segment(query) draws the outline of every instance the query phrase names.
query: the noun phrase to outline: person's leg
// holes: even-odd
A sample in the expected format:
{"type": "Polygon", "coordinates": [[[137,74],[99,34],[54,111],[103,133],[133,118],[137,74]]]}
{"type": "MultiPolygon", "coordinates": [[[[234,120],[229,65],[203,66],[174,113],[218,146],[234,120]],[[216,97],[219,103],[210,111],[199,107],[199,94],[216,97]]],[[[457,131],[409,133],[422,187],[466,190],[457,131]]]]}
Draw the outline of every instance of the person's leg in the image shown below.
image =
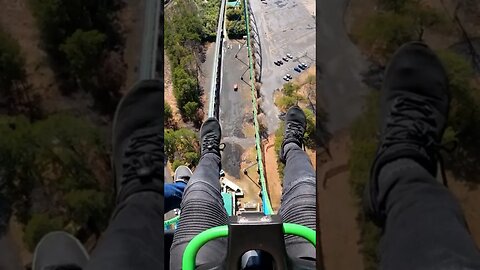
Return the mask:
{"type": "Polygon", "coordinates": [[[35,249],[32,262],[32,270],[66,269],[81,270],[87,263],[89,259],[88,253],[80,242],[73,236],[65,232],[57,231],[46,234],[41,240],[40,240],[35,249]]]}
{"type": "Polygon", "coordinates": [[[438,270],[447,269],[480,269],[480,255],[466,225],[461,208],[451,193],[424,168],[416,162],[410,159],[399,159],[383,166],[379,174],[379,183],[380,197],[384,201],[387,215],[386,222],[384,226],[384,234],[379,245],[380,269],[434,269],[438,270]]]}
{"type": "Polygon", "coordinates": [[[163,121],[161,117],[163,104],[163,86],[160,81],[142,81],[133,88],[122,100],[117,109],[114,122],[112,143],[113,147],[112,160],[117,196],[117,205],[110,223],[94,251],[88,264],[85,269],[89,270],[156,269],[163,269],[164,265],[163,216],[163,192],[164,174],[163,137],[163,121]]]}
{"type": "Polygon", "coordinates": [[[180,207],[180,205],[183,195],[184,190],[186,186],[186,182],[179,182],[175,183],[169,183],[165,184],[164,188],[165,202],[165,210],[164,208],[165,213],[166,213],[172,210],[180,207]]]}
{"type": "Polygon", "coordinates": [[[448,117],[449,99],[447,75],[439,60],[427,46],[421,43],[409,43],[397,51],[387,69],[382,94],[381,136],[376,158],[372,166],[370,180],[365,191],[365,211],[384,231],[379,247],[380,269],[480,269],[480,255],[469,233],[460,207],[448,190],[435,178],[437,171],[438,146],[441,141],[448,117]]]}
{"type": "MultiPolygon", "coordinates": [[[[174,270],[181,269],[181,262],[184,250],[191,239],[200,233],[210,228],[227,224],[227,215],[221,195],[221,188],[219,177],[221,167],[220,162],[221,160],[219,147],[221,135],[220,125],[216,119],[210,118],[202,125],[201,132],[202,153],[200,161],[186,187],[181,204],[181,212],[180,219],[175,234],[171,250],[170,263],[170,269],[174,270]]],[[[223,261],[227,247],[225,239],[211,241],[201,248],[196,259],[196,264],[199,265],[209,264],[218,265],[223,261]]]]}
{"type": "Polygon", "coordinates": [[[180,208],[180,205],[186,185],[193,174],[191,170],[186,166],[182,165],[177,167],[174,174],[174,183],[172,184],[169,183],[164,185],[165,203],[165,213],[177,208],[180,208]]]}
{"type": "MultiPolygon", "coordinates": [[[[299,107],[294,106],[286,113],[284,140],[281,153],[281,160],[285,163],[283,183],[283,190],[279,212],[282,217],[284,222],[297,224],[306,226],[316,230],[316,178],[314,169],[309,158],[306,153],[302,148],[306,122],[304,113],[299,107]]],[[[292,258],[302,259],[315,260],[316,256],[316,251],[314,246],[306,240],[300,237],[286,236],[285,242],[288,255],[292,258]]]]}

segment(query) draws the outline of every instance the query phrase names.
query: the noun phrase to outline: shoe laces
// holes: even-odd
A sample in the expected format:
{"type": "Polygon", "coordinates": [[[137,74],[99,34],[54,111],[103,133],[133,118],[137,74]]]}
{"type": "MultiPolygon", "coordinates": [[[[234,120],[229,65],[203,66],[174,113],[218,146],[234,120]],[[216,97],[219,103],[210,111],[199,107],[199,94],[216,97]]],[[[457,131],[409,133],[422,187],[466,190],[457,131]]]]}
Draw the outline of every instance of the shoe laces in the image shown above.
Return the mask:
{"type": "Polygon", "coordinates": [[[301,124],[293,121],[286,123],[285,136],[287,138],[293,137],[294,138],[301,140],[303,140],[303,137],[305,129],[301,124]]]}
{"type": "Polygon", "coordinates": [[[213,133],[208,133],[203,137],[202,144],[202,148],[208,150],[212,150],[218,148],[219,151],[220,149],[220,145],[218,141],[218,137],[213,133]]]}
{"type": "Polygon", "coordinates": [[[390,119],[387,123],[387,129],[392,131],[386,135],[384,139],[386,147],[400,143],[406,143],[419,145],[427,149],[436,148],[441,146],[435,140],[436,131],[433,128],[436,124],[434,119],[433,110],[429,104],[422,100],[414,98],[400,98],[394,101],[393,108],[390,119]]]}
{"type": "Polygon", "coordinates": [[[140,179],[142,181],[151,181],[155,176],[161,178],[163,159],[163,144],[160,136],[156,133],[150,133],[133,137],[125,153],[126,160],[123,164],[124,172],[123,179],[123,183],[136,179],[140,179]]]}
{"type": "Polygon", "coordinates": [[[453,151],[456,146],[449,148],[436,141],[436,132],[434,128],[436,124],[433,113],[433,109],[429,104],[422,100],[415,98],[406,97],[397,99],[393,105],[392,116],[387,123],[387,129],[393,130],[389,134],[385,136],[384,148],[396,144],[402,143],[415,144],[423,148],[435,158],[438,160],[443,184],[447,185],[443,159],[439,152],[444,151],[449,153],[453,151]],[[414,114],[411,112],[417,112],[414,114]]]}

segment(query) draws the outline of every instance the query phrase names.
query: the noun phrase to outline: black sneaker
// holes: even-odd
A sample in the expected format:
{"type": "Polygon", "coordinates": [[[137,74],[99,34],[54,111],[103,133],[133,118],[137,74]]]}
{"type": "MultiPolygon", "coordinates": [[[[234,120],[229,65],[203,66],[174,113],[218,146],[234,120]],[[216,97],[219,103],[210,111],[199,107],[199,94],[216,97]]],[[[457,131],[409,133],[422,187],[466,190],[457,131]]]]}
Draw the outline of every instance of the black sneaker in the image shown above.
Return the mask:
{"type": "Polygon", "coordinates": [[[203,156],[208,153],[213,153],[220,156],[221,147],[220,143],[221,137],[221,128],[219,123],[217,119],[213,117],[210,117],[203,123],[200,130],[201,156],[203,156]]]}
{"type": "Polygon", "coordinates": [[[287,112],[285,118],[285,127],[284,136],[282,144],[280,151],[280,159],[284,164],[286,161],[286,157],[285,146],[290,143],[295,143],[301,148],[303,147],[303,143],[304,135],[306,127],[306,118],[304,113],[302,109],[295,105],[290,108],[287,112]]]}
{"type": "Polygon", "coordinates": [[[365,191],[364,205],[366,213],[377,223],[383,223],[385,216],[379,204],[376,200],[378,191],[378,175],[382,167],[388,163],[401,158],[406,158],[414,160],[428,170],[435,177],[437,172],[438,151],[448,118],[449,102],[448,81],[446,72],[437,56],[425,44],[418,42],[413,42],[404,45],[395,53],[386,71],[385,79],[382,91],[381,108],[381,134],[379,146],[371,171],[370,180],[365,191]]]}
{"type": "Polygon", "coordinates": [[[187,184],[189,180],[193,174],[191,170],[186,166],[182,165],[176,168],[174,175],[174,183],[181,182],[187,184]]]}
{"type": "Polygon", "coordinates": [[[137,83],[132,89],[121,101],[117,108],[114,120],[113,129],[113,137],[112,141],[113,147],[112,160],[117,198],[117,203],[122,201],[132,194],[143,191],[149,191],[162,192],[163,188],[163,177],[164,173],[163,164],[164,160],[163,147],[163,121],[162,117],[163,111],[163,86],[159,80],[147,80],[137,83]]]}

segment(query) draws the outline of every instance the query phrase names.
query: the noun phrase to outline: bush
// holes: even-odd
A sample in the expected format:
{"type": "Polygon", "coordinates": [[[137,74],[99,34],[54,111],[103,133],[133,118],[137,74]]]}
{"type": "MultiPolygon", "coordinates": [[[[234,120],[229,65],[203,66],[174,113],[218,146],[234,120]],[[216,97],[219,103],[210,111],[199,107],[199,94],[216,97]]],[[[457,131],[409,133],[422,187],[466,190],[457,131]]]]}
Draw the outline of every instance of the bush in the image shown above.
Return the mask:
{"type": "MultiPolygon", "coordinates": [[[[349,165],[350,177],[349,181],[354,195],[358,203],[360,210],[364,189],[369,178],[370,168],[373,162],[375,156],[377,145],[376,135],[377,129],[377,122],[379,111],[378,100],[379,102],[379,94],[375,91],[371,91],[366,103],[366,108],[363,114],[353,122],[350,130],[352,143],[349,165]]],[[[371,270],[377,269],[378,260],[377,253],[377,247],[380,236],[380,230],[372,223],[366,219],[362,211],[358,215],[357,221],[361,230],[361,247],[365,268],[371,270]]]]}
{"type": "Polygon", "coordinates": [[[0,169],[5,184],[1,191],[8,195],[8,199],[12,202],[15,215],[22,224],[26,224],[30,220],[31,208],[31,193],[34,188],[38,188],[50,199],[46,203],[54,215],[58,214],[57,209],[65,204],[63,197],[68,192],[79,189],[101,189],[105,192],[110,192],[110,185],[105,178],[109,178],[108,171],[109,162],[105,143],[101,138],[97,129],[84,120],[67,115],[53,115],[46,119],[33,124],[24,117],[0,117],[0,153],[0,169]]]}
{"type": "Polygon", "coordinates": [[[100,61],[100,57],[104,49],[106,39],[106,35],[96,30],[88,31],[76,30],[72,36],[68,37],[60,47],[60,49],[65,55],[73,74],[79,78],[83,82],[91,81],[92,76],[94,76],[98,68],[100,61]]]}
{"type": "Polygon", "coordinates": [[[277,105],[281,111],[285,112],[291,107],[297,104],[298,100],[296,97],[286,96],[280,96],[282,97],[278,97],[276,101],[277,105]]]}
{"type": "Polygon", "coordinates": [[[195,132],[185,128],[183,128],[175,131],[171,129],[166,129],[164,142],[165,148],[165,152],[169,161],[175,164],[183,165],[187,164],[192,166],[196,166],[198,162],[199,158],[198,154],[200,151],[199,142],[195,132]]]}
{"type": "Polygon", "coordinates": [[[74,221],[78,226],[87,226],[87,222],[95,223],[95,227],[104,229],[108,223],[110,213],[109,200],[107,200],[107,195],[103,192],[91,189],[84,189],[80,190],[72,190],[65,195],[65,200],[69,213],[70,220],[74,221]]]}
{"type": "Polygon", "coordinates": [[[300,88],[300,86],[296,84],[290,82],[285,84],[284,83],[283,89],[283,93],[286,95],[291,97],[296,96],[297,92],[300,88]]]}
{"type": "Polygon", "coordinates": [[[185,117],[191,121],[195,120],[197,113],[197,112],[199,105],[197,102],[191,101],[186,104],[185,105],[183,109],[185,113],[185,117]]]}
{"type": "Polygon", "coordinates": [[[365,24],[361,29],[358,35],[358,39],[360,43],[367,47],[371,54],[380,61],[383,62],[390,57],[397,48],[406,42],[413,40],[421,40],[424,32],[426,28],[432,28],[436,27],[440,30],[444,30],[445,26],[440,28],[437,26],[442,26],[447,22],[446,18],[434,9],[425,5],[419,1],[381,0],[386,11],[377,13],[368,18],[365,24]]]}
{"type": "Polygon", "coordinates": [[[46,214],[37,214],[32,216],[25,228],[25,232],[23,237],[24,243],[28,246],[29,251],[33,252],[37,244],[41,239],[45,235],[50,232],[62,230],[63,228],[63,220],[58,217],[53,217],[53,218],[46,214]]]}
{"type": "Polygon", "coordinates": [[[20,47],[18,43],[9,35],[0,28],[0,92],[2,95],[11,96],[12,94],[12,88],[15,82],[20,82],[26,80],[26,74],[24,69],[25,61],[21,53],[20,47]]]}
{"type": "MultiPolygon", "coordinates": [[[[275,135],[275,141],[274,145],[275,151],[276,153],[280,153],[280,151],[283,140],[285,128],[285,126],[284,122],[281,122],[279,128],[276,130],[275,135]]],[[[285,164],[283,164],[280,160],[279,156],[277,154],[277,169],[279,176],[280,180],[281,178],[283,183],[284,170],[285,164]]]]}
{"type": "Polygon", "coordinates": [[[308,109],[304,109],[305,117],[306,115],[306,120],[307,124],[305,134],[305,143],[306,147],[313,149],[315,149],[316,145],[315,140],[316,124],[316,120],[315,116],[312,111],[308,109]]]}
{"type": "Polygon", "coordinates": [[[173,114],[172,110],[170,106],[166,101],[164,104],[164,123],[167,127],[172,120],[173,114]]]}

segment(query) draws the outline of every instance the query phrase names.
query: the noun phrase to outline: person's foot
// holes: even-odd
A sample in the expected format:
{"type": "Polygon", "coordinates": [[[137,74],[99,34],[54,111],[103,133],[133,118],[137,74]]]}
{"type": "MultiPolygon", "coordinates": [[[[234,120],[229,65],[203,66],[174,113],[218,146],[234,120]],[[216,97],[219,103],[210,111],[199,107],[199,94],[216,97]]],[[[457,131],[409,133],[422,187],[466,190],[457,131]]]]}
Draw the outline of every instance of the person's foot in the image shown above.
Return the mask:
{"type": "Polygon", "coordinates": [[[446,72],[437,56],[424,43],[413,42],[403,45],[394,55],[386,71],[385,79],[382,91],[381,107],[380,138],[379,147],[371,171],[370,180],[365,191],[364,203],[366,212],[373,218],[379,218],[380,223],[384,217],[376,199],[378,190],[378,176],[381,169],[385,164],[401,158],[411,159],[418,163],[435,176],[437,171],[437,152],[447,123],[449,104],[448,80],[446,72]]]}
{"type": "Polygon", "coordinates": [[[187,184],[189,180],[193,174],[191,170],[186,166],[182,165],[176,168],[174,175],[174,183],[181,182],[187,184]]]}
{"type": "Polygon", "coordinates": [[[293,143],[297,145],[301,148],[303,147],[303,143],[306,126],[306,118],[304,113],[302,109],[295,105],[290,108],[287,112],[285,118],[285,127],[284,136],[280,151],[280,158],[282,162],[286,163],[286,154],[287,152],[285,148],[287,144],[293,143]]]}
{"type": "Polygon", "coordinates": [[[163,182],[163,166],[164,162],[163,137],[163,121],[162,117],[163,111],[163,94],[161,81],[156,80],[148,80],[137,83],[121,101],[118,106],[114,118],[112,143],[113,147],[112,162],[114,173],[117,202],[121,202],[131,195],[139,192],[146,191],[162,192],[163,182]]]}
{"type": "Polygon", "coordinates": [[[209,117],[202,125],[200,131],[201,154],[202,158],[205,154],[213,153],[220,156],[220,152],[221,128],[219,123],[217,119],[213,117],[209,117]]]}
{"type": "Polygon", "coordinates": [[[73,236],[65,232],[59,231],[51,232],[42,237],[35,249],[32,262],[32,270],[64,269],[83,269],[87,264],[89,259],[89,255],[81,243],[73,236]]]}

